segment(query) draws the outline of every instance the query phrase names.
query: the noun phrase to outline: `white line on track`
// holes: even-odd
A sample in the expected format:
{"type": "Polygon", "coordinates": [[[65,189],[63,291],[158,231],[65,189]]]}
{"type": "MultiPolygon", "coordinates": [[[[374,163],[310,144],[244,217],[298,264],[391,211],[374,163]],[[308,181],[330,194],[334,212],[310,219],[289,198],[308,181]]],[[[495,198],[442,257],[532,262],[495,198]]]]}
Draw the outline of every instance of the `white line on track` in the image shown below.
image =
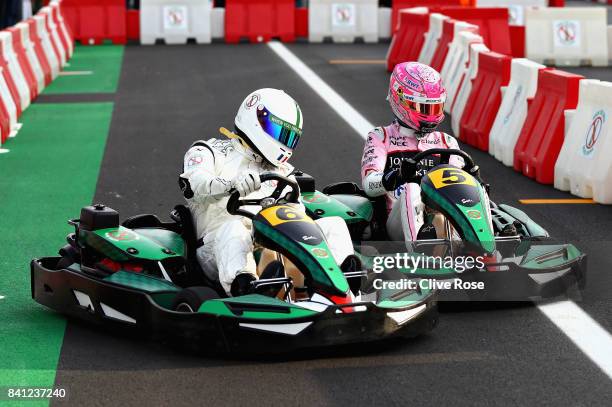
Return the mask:
{"type": "Polygon", "coordinates": [[[85,76],[92,75],[93,73],[93,71],[63,71],[58,74],[61,76],[85,76]]]}
{"type": "MultiPolygon", "coordinates": [[[[568,300],[538,306],[541,312],[548,318],[592,361],[612,380],[612,336],[575,303],[568,300]]],[[[356,110],[350,104],[286,47],[278,42],[269,42],[268,46],[300,77],[343,119],[364,139],[369,131],[375,127],[356,110]]]]}
{"type": "Polygon", "coordinates": [[[367,137],[368,132],[375,127],[356,110],[341,96],[326,83],[313,71],[290,51],[281,42],[269,42],[268,46],[300,77],[334,110],[364,139],[367,137]]]}
{"type": "Polygon", "coordinates": [[[4,299],[7,297],[0,295],[0,300],[4,299]]]}

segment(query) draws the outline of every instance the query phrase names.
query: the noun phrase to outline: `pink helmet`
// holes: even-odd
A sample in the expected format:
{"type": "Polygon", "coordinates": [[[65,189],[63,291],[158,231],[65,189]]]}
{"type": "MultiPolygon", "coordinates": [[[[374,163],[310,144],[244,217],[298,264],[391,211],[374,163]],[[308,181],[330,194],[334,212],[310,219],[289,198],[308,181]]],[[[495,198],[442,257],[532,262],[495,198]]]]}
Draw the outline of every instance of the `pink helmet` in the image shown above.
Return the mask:
{"type": "Polygon", "coordinates": [[[418,132],[426,133],[433,131],[444,118],[444,105],[446,98],[446,92],[439,73],[429,66],[416,62],[405,62],[396,65],[391,75],[388,96],[391,108],[398,119],[418,132]]]}

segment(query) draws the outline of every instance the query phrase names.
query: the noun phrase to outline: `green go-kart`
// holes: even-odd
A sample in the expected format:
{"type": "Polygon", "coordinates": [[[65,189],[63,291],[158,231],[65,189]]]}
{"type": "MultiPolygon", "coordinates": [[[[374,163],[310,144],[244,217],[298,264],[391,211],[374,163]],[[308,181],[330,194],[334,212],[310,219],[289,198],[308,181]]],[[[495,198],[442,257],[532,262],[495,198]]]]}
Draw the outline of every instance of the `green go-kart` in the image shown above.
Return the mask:
{"type": "Polygon", "coordinates": [[[319,191],[315,189],[314,180],[306,174],[298,175],[302,190],[302,201],[311,217],[341,216],[349,227],[355,247],[365,265],[371,268],[388,269],[385,264],[406,275],[435,281],[434,286],[444,289],[441,293],[441,300],[515,301],[536,300],[576,293],[583,288],[586,280],[586,255],[572,244],[557,242],[541,227],[520,210],[508,205],[489,202],[486,192],[487,186],[481,182],[478,168],[471,157],[462,150],[430,149],[414,156],[407,167],[412,169],[412,180],[420,184],[422,202],[425,209],[424,217],[442,215],[443,226],[425,223],[420,231],[438,229],[435,234],[419,233],[416,240],[408,239],[401,242],[389,242],[385,228],[387,219],[385,204],[379,199],[370,199],[358,185],[348,182],[332,184],[319,191]],[[435,157],[441,162],[424,175],[418,175],[417,166],[422,159],[435,157]],[[466,164],[462,170],[448,164],[451,155],[461,156],[466,164]]]}
{"type": "Polygon", "coordinates": [[[277,181],[277,187],[271,196],[261,199],[241,199],[235,191],[228,201],[227,209],[231,213],[252,219],[255,243],[280,253],[292,262],[305,277],[299,299],[292,288],[293,280],[287,276],[254,281],[250,295],[227,298],[215,283],[207,280],[195,257],[196,243],[195,229],[188,209],[178,205],[171,214],[172,222],[163,222],[153,215],[138,215],[119,224],[119,213],[101,204],[82,208],[80,219],[69,220],[76,232],[67,236],[68,244],[60,250],[60,256],[34,259],[31,263],[31,295],[37,302],[66,315],[112,328],[133,329],[146,336],[178,343],[181,347],[198,351],[220,351],[253,353],[286,352],[298,349],[367,342],[397,337],[411,337],[430,331],[438,321],[436,289],[407,288],[368,290],[367,297],[360,292],[353,281],[368,280],[367,272],[356,270],[344,274],[335,262],[321,230],[299,205],[299,186],[294,180],[275,174],[262,174],[261,181],[277,181]],[[244,209],[245,205],[262,207],[256,215],[244,209]],[[287,187],[291,191],[281,196],[287,187]]]}

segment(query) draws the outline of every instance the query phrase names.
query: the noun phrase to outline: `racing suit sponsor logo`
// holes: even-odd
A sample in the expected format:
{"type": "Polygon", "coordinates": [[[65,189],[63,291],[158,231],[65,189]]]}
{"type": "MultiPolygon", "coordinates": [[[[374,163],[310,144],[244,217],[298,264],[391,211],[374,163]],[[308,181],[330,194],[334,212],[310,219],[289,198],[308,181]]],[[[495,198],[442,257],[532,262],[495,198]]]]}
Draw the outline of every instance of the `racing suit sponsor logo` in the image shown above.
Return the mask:
{"type": "Polygon", "coordinates": [[[368,187],[370,190],[374,190],[379,189],[383,187],[382,182],[383,181],[378,181],[374,182],[370,182],[368,183],[368,187]]]}
{"type": "Polygon", "coordinates": [[[221,140],[213,139],[208,142],[210,146],[224,155],[226,155],[231,152],[234,151],[234,147],[231,141],[232,140],[221,140]]]}
{"type": "Polygon", "coordinates": [[[187,165],[189,167],[196,166],[202,163],[203,161],[203,157],[199,155],[197,155],[189,158],[187,165]]]}

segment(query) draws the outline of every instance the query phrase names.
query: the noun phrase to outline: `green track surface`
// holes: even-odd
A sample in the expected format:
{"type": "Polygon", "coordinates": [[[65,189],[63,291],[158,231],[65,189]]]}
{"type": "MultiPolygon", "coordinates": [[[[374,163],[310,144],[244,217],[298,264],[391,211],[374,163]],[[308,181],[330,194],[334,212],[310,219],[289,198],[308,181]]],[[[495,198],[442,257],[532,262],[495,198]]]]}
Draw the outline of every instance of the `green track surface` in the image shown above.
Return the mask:
{"type": "Polygon", "coordinates": [[[111,45],[89,46],[77,45],[73,56],[68,66],[64,68],[63,72],[84,72],[91,71],[92,75],[61,75],[44,90],[43,94],[100,93],[114,93],[117,88],[121,69],[124,50],[124,46],[111,45]]]}
{"type": "MultiPolygon", "coordinates": [[[[11,151],[0,156],[0,296],[5,296],[0,301],[0,386],[53,386],[65,328],[65,319],[34,302],[31,298],[29,264],[31,258],[56,255],[70,229],[65,220],[78,216],[81,207],[91,203],[110,125],[113,103],[88,103],[84,104],[33,104],[20,119],[24,124],[17,138],[11,140],[4,146],[11,151]]],[[[47,405],[46,401],[25,403],[47,405]]],[[[0,405],[8,404],[0,398],[0,405]]],[[[24,405],[18,401],[14,405],[24,405]]]]}

